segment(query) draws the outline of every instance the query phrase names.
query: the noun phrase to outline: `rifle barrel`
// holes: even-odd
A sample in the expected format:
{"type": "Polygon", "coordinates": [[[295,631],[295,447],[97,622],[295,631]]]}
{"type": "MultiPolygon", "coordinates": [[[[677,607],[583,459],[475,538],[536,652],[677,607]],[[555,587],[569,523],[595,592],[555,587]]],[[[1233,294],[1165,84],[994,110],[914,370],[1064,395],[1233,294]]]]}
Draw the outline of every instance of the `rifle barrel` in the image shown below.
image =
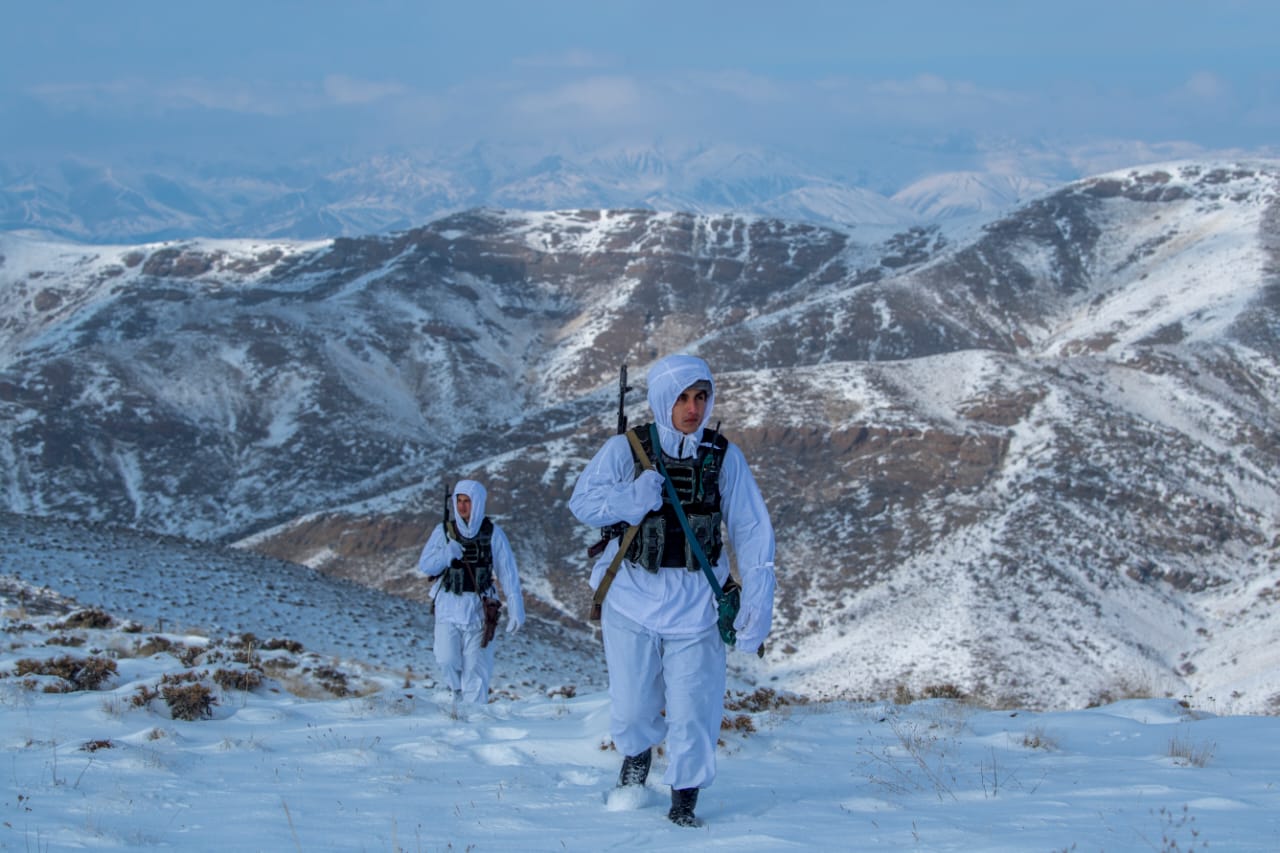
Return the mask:
{"type": "Polygon", "coordinates": [[[627,366],[624,362],[620,369],[618,418],[617,427],[617,435],[625,434],[627,430],[627,419],[625,411],[625,401],[627,392],[632,389],[627,383],[627,366]]]}

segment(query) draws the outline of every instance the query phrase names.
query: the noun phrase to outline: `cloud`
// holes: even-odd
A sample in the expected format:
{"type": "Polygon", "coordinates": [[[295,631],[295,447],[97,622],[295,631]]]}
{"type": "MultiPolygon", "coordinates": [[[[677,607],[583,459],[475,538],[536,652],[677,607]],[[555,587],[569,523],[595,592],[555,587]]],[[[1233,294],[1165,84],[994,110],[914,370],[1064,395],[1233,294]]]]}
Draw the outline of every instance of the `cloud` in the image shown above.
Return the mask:
{"type": "Polygon", "coordinates": [[[873,82],[866,87],[869,94],[897,97],[939,97],[956,96],[971,97],[978,93],[977,87],[971,83],[963,81],[951,81],[934,74],[923,73],[905,80],[884,80],[873,82]]]}
{"type": "Polygon", "coordinates": [[[1203,71],[1194,74],[1184,83],[1179,92],[1192,99],[1206,101],[1215,101],[1230,95],[1231,87],[1223,78],[1211,72],[1203,71]]]}
{"type": "Polygon", "coordinates": [[[277,116],[295,112],[302,103],[316,104],[317,99],[315,91],[300,88],[234,83],[214,83],[198,79],[179,79],[158,83],[138,78],[120,78],[111,80],[37,85],[31,88],[28,93],[37,100],[57,110],[95,114],[124,111],[153,114],[168,110],[191,109],[213,110],[264,116],[277,116]]]}
{"type": "Polygon", "coordinates": [[[599,76],[587,78],[541,92],[526,94],[517,98],[515,107],[526,115],[544,117],[567,114],[590,120],[602,120],[633,119],[639,115],[649,113],[653,105],[647,90],[631,78],[619,76],[599,76]]]}
{"type": "Polygon", "coordinates": [[[279,117],[333,107],[363,106],[409,95],[406,87],[398,83],[361,80],[341,75],[327,75],[320,84],[220,81],[192,78],[157,81],[138,78],[121,78],[98,81],[38,85],[28,91],[35,99],[58,111],[92,114],[125,113],[149,115],[178,110],[205,110],[254,116],[279,117]]]}
{"type": "Polygon", "coordinates": [[[747,104],[754,103],[781,102],[786,100],[794,93],[794,89],[761,75],[746,71],[730,70],[716,73],[698,75],[692,78],[693,84],[711,97],[728,96],[747,104]]]}
{"type": "Polygon", "coordinates": [[[334,102],[341,105],[366,104],[405,94],[407,90],[403,85],[396,83],[385,83],[360,80],[341,75],[328,75],[324,79],[322,88],[325,94],[334,102]]]}

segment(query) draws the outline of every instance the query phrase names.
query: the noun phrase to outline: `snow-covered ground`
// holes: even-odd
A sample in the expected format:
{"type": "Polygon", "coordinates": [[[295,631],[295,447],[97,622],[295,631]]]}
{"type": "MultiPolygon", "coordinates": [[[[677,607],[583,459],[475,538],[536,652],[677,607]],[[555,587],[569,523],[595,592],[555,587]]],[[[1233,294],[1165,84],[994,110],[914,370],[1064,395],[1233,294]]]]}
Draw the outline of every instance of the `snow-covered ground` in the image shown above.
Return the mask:
{"type": "Polygon", "coordinates": [[[1213,707],[1185,707],[1174,699],[1135,699],[1093,709],[1046,713],[976,707],[945,699],[895,703],[806,702],[733,680],[716,782],[699,799],[700,828],[680,829],[666,820],[665,758],[659,754],[647,788],[622,794],[613,790],[620,760],[608,736],[608,698],[587,661],[566,662],[563,648],[533,637],[500,638],[495,700],[481,708],[455,708],[431,679],[429,649],[420,645],[430,618],[386,611],[386,625],[352,589],[347,607],[331,599],[331,580],[304,572],[224,576],[204,555],[180,563],[162,541],[150,558],[53,547],[29,533],[11,535],[0,558],[0,592],[5,638],[0,654],[0,738],[6,777],[0,849],[373,850],[830,849],[889,850],[1280,850],[1280,717],[1218,716],[1213,707]],[[117,613],[108,627],[86,627],[76,608],[103,603],[86,596],[115,589],[116,603],[149,602],[150,617],[117,613]],[[208,687],[208,717],[176,719],[164,692],[208,687]],[[55,670],[89,682],[96,667],[107,676],[95,689],[70,691],[55,670]],[[118,567],[151,559],[153,570],[144,590],[118,567]],[[40,588],[56,576],[86,598],[77,603],[40,588]],[[216,621],[227,634],[200,630],[216,621]]]}

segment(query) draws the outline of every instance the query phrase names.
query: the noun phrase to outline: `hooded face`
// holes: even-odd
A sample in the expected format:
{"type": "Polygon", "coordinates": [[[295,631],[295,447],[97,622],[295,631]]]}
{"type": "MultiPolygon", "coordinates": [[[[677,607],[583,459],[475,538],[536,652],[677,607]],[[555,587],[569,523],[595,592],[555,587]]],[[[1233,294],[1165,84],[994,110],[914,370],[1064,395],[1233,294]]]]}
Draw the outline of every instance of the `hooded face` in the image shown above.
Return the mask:
{"type": "Polygon", "coordinates": [[[479,530],[485,516],[486,490],[480,483],[472,480],[459,480],[453,491],[453,500],[454,520],[461,535],[469,539],[474,537],[479,530]]]}
{"type": "Polygon", "coordinates": [[[664,449],[670,455],[681,457],[691,455],[696,448],[696,442],[683,442],[685,435],[697,439],[710,419],[714,403],[714,386],[710,370],[705,361],[698,357],[686,355],[671,355],[654,364],[648,372],[648,401],[654,415],[664,449]]]}
{"type": "Polygon", "coordinates": [[[671,416],[673,428],[685,435],[696,433],[703,425],[709,396],[709,390],[704,382],[699,382],[681,392],[673,406],[671,416]]]}

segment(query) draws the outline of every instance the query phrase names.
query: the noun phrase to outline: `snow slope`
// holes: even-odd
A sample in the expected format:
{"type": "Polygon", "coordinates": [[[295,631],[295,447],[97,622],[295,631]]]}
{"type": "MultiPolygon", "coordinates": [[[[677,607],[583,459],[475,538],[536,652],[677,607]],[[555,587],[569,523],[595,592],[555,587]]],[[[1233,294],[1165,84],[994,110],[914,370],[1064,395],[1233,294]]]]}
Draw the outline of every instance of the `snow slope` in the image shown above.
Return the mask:
{"type": "MultiPolygon", "coordinates": [[[[731,689],[716,781],[699,799],[700,828],[682,829],[667,821],[661,752],[646,788],[613,791],[620,759],[608,739],[608,697],[600,690],[524,690],[481,707],[454,707],[427,674],[278,648],[266,636],[280,626],[305,643],[369,647],[340,612],[314,606],[325,595],[320,578],[290,578],[289,595],[277,597],[283,578],[259,577],[234,584],[168,571],[170,555],[156,552],[152,590],[167,627],[119,621],[86,628],[88,613],[56,593],[13,579],[50,554],[8,544],[0,571],[0,604],[7,641],[0,653],[0,736],[7,774],[0,848],[19,850],[576,850],[678,848],[696,850],[1073,850],[1274,850],[1280,842],[1280,717],[1219,716],[1169,699],[1129,700],[1086,710],[1048,713],[986,709],[952,701],[790,703],[786,694],[731,689]],[[113,663],[116,671],[94,689],[70,690],[66,679],[45,672],[62,659],[113,663]],[[199,628],[212,601],[243,615],[242,630],[258,627],[256,636],[208,634],[199,628]],[[178,719],[164,689],[195,684],[208,689],[207,714],[178,719]],[[228,675],[266,672],[256,687],[228,675]]],[[[59,552],[62,573],[86,576],[110,574],[110,558],[59,552]]],[[[508,662],[520,651],[504,646],[498,660],[508,662]]],[[[389,632],[396,620],[369,615],[389,632]]]]}

